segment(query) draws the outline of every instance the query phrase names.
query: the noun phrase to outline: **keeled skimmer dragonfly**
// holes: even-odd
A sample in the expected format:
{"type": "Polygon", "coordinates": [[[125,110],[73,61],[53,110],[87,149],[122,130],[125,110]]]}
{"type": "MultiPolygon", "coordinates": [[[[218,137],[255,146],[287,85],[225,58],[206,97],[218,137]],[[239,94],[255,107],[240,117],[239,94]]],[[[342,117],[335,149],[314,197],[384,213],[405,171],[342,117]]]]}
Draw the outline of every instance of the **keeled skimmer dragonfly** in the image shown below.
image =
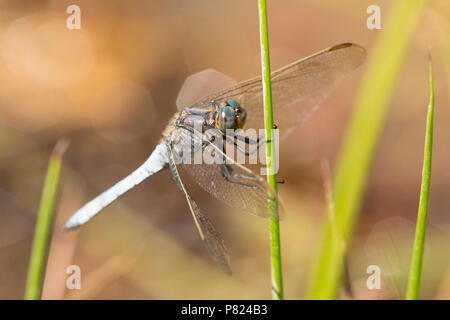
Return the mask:
{"type": "MultiPolygon", "coordinates": [[[[178,106],[179,110],[168,124],[160,142],[146,161],[128,176],[80,208],[67,222],[65,229],[72,229],[84,224],[120,196],[152,175],[168,167],[176,184],[185,198],[200,235],[213,259],[226,273],[231,274],[230,259],[223,239],[199,208],[180,177],[177,165],[181,163],[199,185],[218,199],[233,207],[267,218],[273,193],[264,178],[226,156],[225,151],[215,145],[209,137],[205,139],[205,132],[212,132],[229,140],[226,134],[231,130],[247,128],[264,128],[263,115],[262,82],[261,77],[256,77],[214,93],[188,106],[178,106]],[[186,160],[194,154],[206,150],[223,156],[223,163],[197,164],[186,160]]],[[[358,45],[349,43],[344,43],[329,48],[288,65],[272,73],[272,90],[275,122],[282,132],[289,132],[296,125],[306,118],[325,98],[342,77],[359,66],[365,58],[365,49],[358,45]]],[[[265,142],[259,138],[255,140],[244,138],[243,143],[249,145],[265,142]]],[[[231,138],[240,139],[237,134],[231,138]]]]}

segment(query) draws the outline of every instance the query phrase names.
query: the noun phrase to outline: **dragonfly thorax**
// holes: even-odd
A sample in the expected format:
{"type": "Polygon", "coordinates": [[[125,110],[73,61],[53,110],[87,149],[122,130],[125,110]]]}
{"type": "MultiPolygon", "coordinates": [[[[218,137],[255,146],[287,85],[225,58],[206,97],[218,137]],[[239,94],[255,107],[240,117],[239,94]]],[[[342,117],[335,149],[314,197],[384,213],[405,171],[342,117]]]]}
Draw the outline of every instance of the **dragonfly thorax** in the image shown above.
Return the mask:
{"type": "Polygon", "coordinates": [[[216,125],[224,134],[229,128],[234,130],[242,128],[244,126],[246,118],[246,112],[244,108],[240,106],[236,100],[232,99],[228,99],[221,104],[216,114],[216,125]]]}

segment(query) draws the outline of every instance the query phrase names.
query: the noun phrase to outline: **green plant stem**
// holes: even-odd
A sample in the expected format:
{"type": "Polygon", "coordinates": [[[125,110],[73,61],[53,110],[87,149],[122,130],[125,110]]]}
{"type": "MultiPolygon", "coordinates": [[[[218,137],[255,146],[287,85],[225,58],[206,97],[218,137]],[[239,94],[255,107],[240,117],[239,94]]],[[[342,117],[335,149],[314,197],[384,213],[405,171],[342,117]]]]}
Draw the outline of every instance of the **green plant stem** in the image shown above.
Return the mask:
{"type": "MultiPolygon", "coordinates": [[[[276,163],[276,151],[274,142],[273,119],[270,62],[268,32],[267,11],[266,0],[259,0],[259,16],[260,30],[261,52],[262,77],[263,81],[264,115],[266,136],[268,141],[266,145],[266,159],[268,174],[267,179],[268,183],[272,188],[275,194],[271,196],[275,197],[277,192],[276,163]]],[[[273,200],[270,207],[270,236],[271,258],[272,294],[272,298],[278,300],[283,300],[283,285],[280,240],[280,229],[278,215],[278,205],[276,200],[273,200]]]]}
{"type": "Polygon", "coordinates": [[[46,264],[53,220],[55,201],[57,193],[59,179],[62,161],[62,156],[67,147],[67,140],[60,140],[56,145],[52,153],[47,171],[38,214],[37,219],[31,252],[25,294],[25,300],[36,300],[41,299],[43,282],[45,275],[46,264]]]}
{"type": "Polygon", "coordinates": [[[414,244],[406,298],[409,300],[418,300],[421,275],[426,229],[431,179],[432,153],[434,112],[434,89],[433,70],[431,58],[429,63],[430,91],[430,100],[427,117],[426,128],[423,166],[422,173],[422,179],[418,213],[416,227],[415,239],[414,244]]]}
{"type": "Polygon", "coordinates": [[[329,163],[326,159],[322,159],[322,171],[323,185],[327,207],[327,217],[331,226],[332,233],[334,236],[334,240],[341,249],[342,261],[342,267],[344,270],[344,286],[349,297],[353,297],[353,292],[348,272],[347,251],[347,244],[342,231],[342,222],[338,220],[335,210],[334,197],[332,187],[332,183],[331,174],[330,170],[329,163]]]}
{"type": "MultiPolygon", "coordinates": [[[[349,242],[354,227],[366,184],[370,167],[390,102],[401,65],[408,45],[426,0],[398,0],[393,3],[390,14],[382,30],[379,38],[372,52],[367,71],[358,95],[354,111],[338,157],[334,182],[335,202],[335,208],[337,219],[342,222],[342,230],[344,239],[349,242]]],[[[342,270],[342,251],[333,234],[333,228],[329,220],[325,226],[320,255],[309,287],[308,294],[308,299],[335,299],[341,284],[342,270]]]]}

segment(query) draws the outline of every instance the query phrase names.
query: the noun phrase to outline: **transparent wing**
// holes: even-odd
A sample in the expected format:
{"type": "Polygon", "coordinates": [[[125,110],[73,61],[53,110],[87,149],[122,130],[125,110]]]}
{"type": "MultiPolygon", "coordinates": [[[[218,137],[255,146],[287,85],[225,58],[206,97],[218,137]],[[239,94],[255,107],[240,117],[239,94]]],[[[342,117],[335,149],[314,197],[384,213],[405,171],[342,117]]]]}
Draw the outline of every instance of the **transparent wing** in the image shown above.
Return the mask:
{"type": "Polygon", "coordinates": [[[224,88],[235,86],[237,82],[233,79],[224,74],[213,69],[205,69],[186,78],[176,100],[177,109],[182,110],[191,106],[204,97],[212,92],[216,92],[224,88]]]}
{"type": "MultiPolygon", "coordinates": [[[[287,135],[292,127],[306,118],[325,98],[340,79],[346,74],[360,65],[365,58],[365,50],[360,46],[353,44],[342,44],[324,50],[311,56],[288,65],[272,73],[272,87],[275,123],[280,127],[283,136],[287,135]]],[[[179,129],[179,135],[186,135],[180,139],[180,145],[189,146],[193,145],[197,146],[196,151],[203,150],[202,154],[213,160],[208,163],[204,161],[195,162],[195,153],[184,152],[181,160],[185,169],[189,172],[196,182],[216,198],[233,207],[244,210],[259,216],[269,217],[269,207],[271,203],[269,194],[273,195],[273,191],[262,176],[257,175],[247,168],[239,164],[222,152],[222,149],[213,143],[203,144],[203,133],[197,132],[193,135],[187,130],[179,129]],[[227,160],[223,163],[219,163],[221,158],[227,160]]],[[[231,98],[238,100],[247,111],[247,117],[245,129],[251,128],[260,129],[264,127],[261,77],[256,77],[210,95],[191,105],[191,108],[212,109],[211,101],[221,102],[226,99],[231,98]]],[[[178,106],[183,107],[181,103],[177,100],[178,106]]],[[[228,81],[224,76],[223,81],[228,81]]]]}
{"type": "MultiPolygon", "coordinates": [[[[280,207],[279,212],[281,215],[282,207],[277,198],[273,196],[275,191],[268,185],[263,177],[254,173],[248,168],[238,163],[226,154],[218,143],[219,139],[212,143],[199,132],[195,131],[193,132],[180,128],[178,133],[180,136],[179,145],[174,147],[175,150],[185,149],[180,145],[193,145],[198,146],[203,144],[203,148],[193,148],[194,152],[190,154],[184,152],[181,158],[176,161],[182,162],[184,168],[194,179],[199,185],[216,198],[222,201],[229,206],[266,218],[270,216],[270,206],[273,205],[272,199],[275,199],[280,207]],[[200,158],[196,157],[200,154],[200,158]]],[[[216,135],[221,137],[221,133],[218,130],[216,135]]]]}
{"type": "MultiPolygon", "coordinates": [[[[324,50],[286,66],[272,73],[272,90],[274,110],[274,121],[285,136],[291,128],[303,120],[314,111],[319,104],[326,98],[332,89],[344,75],[358,67],[363,61],[366,55],[365,49],[358,45],[349,43],[344,43],[324,50]]],[[[211,108],[211,100],[222,101],[229,98],[236,99],[247,111],[247,118],[245,128],[260,129],[264,127],[262,91],[261,77],[256,77],[210,95],[190,107],[195,108],[211,108]]]]}
{"type": "Polygon", "coordinates": [[[206,216],[201,212],[179,175],[178,170],[175,163],[173,150],[170,150],[169,155],[169,166],[174,180],[176,184],[185,197],[197,228],[199,232],[200,236],[213,260],[217,263],[226,274],[231,274],[231,267],[229,255],[223,239],[206,216]]]}

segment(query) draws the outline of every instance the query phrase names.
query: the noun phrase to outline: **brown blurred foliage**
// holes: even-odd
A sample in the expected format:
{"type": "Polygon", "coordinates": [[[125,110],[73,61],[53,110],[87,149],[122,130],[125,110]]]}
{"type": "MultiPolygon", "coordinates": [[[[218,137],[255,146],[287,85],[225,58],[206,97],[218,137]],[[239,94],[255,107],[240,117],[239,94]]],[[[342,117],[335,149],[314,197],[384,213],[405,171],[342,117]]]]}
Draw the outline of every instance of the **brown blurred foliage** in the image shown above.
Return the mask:
{"type": "MultiPolygon", "coordinates": [[[[120,298],[124,299],[205,298],[270,299],[268,221],[232,210],[213,199],[186,177],[197,201],[222,233],[229,247],[234,273],[228,278],[212,263],[203,247],[184,201],[167,172],[155,176],[122,198],[79,231],[65,234],[62,230],[65,220],[84,203],[123,177],[146,159],[159,139],[166,122],[176,110],[175,100],[186,76],[207,68],[216,69],[240,81],[260,73],[257,1],[168,0],[164,1],[66,0],[30,1],[0,0],[0,254],[0,299],[23,298],[29,253],[36,215],[49,153],[59,137],[67,137],[71,141],[62,172],[61,190],[43,298],[61,299],[120,298]],[[66,268],[72,264],[79,265],[82,271],[82,290],[65,290],[66,268]],[[81,7],[81,30],[68,30],[66,7],[75,3],[81,7]]],[[[352,240],[349,255],[349,267],[356,298],[403,297],[419,194],[426,110],[428,99],[427,51],[430,46],[436,70],[436,123],[430,215],[423,283],[424,297],[449,299],[450,196],[450,103],[450,7],[447,0],[430,1],[416,32],[400,76],[373,167],[356,234],[352,240]],[[367,265],[380,264],[386,285],[378,292],[369,291],[365,286],[367,265]]],[[[286,218],[281,224],[286,298],[302,299],[313,260],[317,253],[323,216],[324,200],[320,171],[320,158],[335,160],[365,65],[343,81],[315,114],[297,129],[281,147],[280,179],[287,180],[279,189],[286,206],[286,218]]],[[[304,1],[284,0],[269,2],[270,43],[273,69],[337,43],[354,42],[364,46],[369,53],[381,30],[366,29],[366,9],[373,1],[304,1]]],[[[389,11],[390,1],[379,0],[383,22],[389,11]]]]}

